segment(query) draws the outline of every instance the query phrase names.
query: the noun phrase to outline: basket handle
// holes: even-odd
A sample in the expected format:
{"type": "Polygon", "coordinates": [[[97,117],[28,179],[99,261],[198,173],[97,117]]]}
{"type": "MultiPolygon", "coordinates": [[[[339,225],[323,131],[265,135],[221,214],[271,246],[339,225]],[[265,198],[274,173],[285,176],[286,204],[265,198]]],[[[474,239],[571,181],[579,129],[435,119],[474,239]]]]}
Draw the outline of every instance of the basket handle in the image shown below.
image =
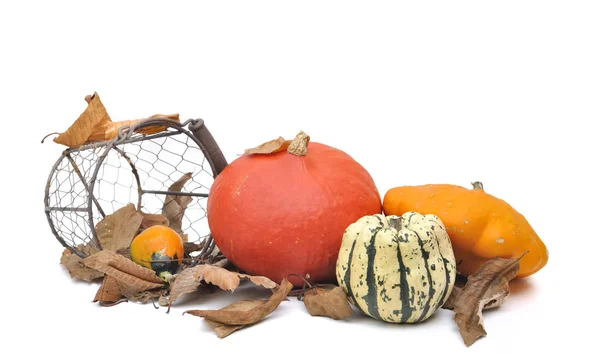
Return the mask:
{"type": "Polygon", "coordinates": [[[206,152],[205,154],[209,156],[214,178],[228,165],[228,163],[217,143],[202,119],[193,120],[193,121],[189,125],[189,129],[203,147],[206,152]]]}

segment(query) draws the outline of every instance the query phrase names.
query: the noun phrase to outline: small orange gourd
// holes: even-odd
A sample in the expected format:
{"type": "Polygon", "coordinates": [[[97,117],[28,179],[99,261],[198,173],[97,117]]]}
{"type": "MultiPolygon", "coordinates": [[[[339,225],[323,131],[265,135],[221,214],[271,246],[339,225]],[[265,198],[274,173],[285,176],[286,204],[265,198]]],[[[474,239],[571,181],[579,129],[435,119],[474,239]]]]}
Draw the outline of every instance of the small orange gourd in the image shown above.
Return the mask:
{"type": "Polygon", "coordinates": [[[182,239],[178,233],[169,227],[162,225],[154,225],[144,230],[133,239],[130,245],[130,254],[132,261],[138,264],[154,271],[160,277],[164,278],[168,276],[167,274],[174,274],[178,269],[182,262],[184,255],[184,248],[182,239]]]}
{"type": "Polygon", "coordinates": [[[434,184],[415,186],[400,186],[388,190],[384,196],[383,207],[385,215],[396,215],[400,216],[406,212],[412,211],[439,216],[444,224],[452,243],[457,265],[457,271],[464,275],[473,275],[484,262],[494,257],[517,258],[527,252],[520,261],[520,268],[516,276],[523,277],[531,275],[543,268],[548,261],[548,249],[524,216],[506,202],[484,191],[481,182],[474,182],[472,190],[461,186],[446,184],[434,184]]]}

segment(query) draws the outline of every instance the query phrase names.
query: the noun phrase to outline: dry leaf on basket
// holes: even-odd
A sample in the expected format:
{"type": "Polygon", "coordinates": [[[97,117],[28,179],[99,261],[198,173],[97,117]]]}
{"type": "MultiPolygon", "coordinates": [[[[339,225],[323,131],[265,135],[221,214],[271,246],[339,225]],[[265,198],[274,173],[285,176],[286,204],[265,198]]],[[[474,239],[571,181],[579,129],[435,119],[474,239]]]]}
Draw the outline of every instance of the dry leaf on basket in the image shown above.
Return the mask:
{"type": "Polygon", "coordinates": [[[476,273],[469,276],[464,287],[458,291],[455,301],[453,303],[455,315],[454,318],[464,342],[467,346],[471,346],[478,338],[488,335],[483,326],[482,310],[497,307],[504,303],[510,293],[509,286],[509,281],[515,278],[520,266],[520,259],[524,256],[514,259],[495,258],[484,263],[476,273]]]}
{"type": "Polygon", "coordinates": [[[169,298],[169,304],[174,303],[180,297],[185,294],[197,291],[202,281],[208,284],[212,284],[224,290],[228,290],[232,292],[239,286],[241,279],[245,279],[249,280],[256,285],[262,286],[269,289],[277,287],[277,284],[268,278],[261,276],[252,276],[230,271],[224,268],[206,264],[187,268],[181,271],[175,279],[171,286],[171,290],[169,298]]]}
{"type": "Polygon", "coordinates": [[[196,316],[205,318],[212,326],[220,338],[224,337],[236,330],[243,328],[245,326],[257,323],[274,311],[287,296],[293,286],[290,282],[284,279],[268,300],[250,300],[240,301],[217,310],[189,310],[184,312],[184,314],[190,314],[196,316]]]}
{"type": "MultiPolygon", "coordinates": [[[[71,148],[79,147],[85,144],[101,141],[107,141],[117,137],[119,128],[126,125],[131,126],[146,119],[155,118],[167,118],[172,120],[179,121],[179,114],[173,114],[166,115],[160,114],[156,114],[146,118],[113,122],[107,112],[97,93],[85,97],[88,106],[73,124],[64,132],[59,134],[53,141],[71,148]]],[[[152,134],[167,130],[166,126],[156,125],[140,128],[137,132],[141,134],[152,134]]]]}
{"type": "Polygon", "coordinates": [[[140,231],[142,231],[150,227],[157,225],[169,226],[169,221],[165,216],[158,214],[153,214],[147,213],[140,211],[140,214],[143,216],[142,221],[140,225],[140,231]]]}
{"type": "Polygon", "coordinates": [[[120,249],[128,247],[133,239],[137,234],[144,217],[141,213],[137,211],[134,205],[130,203],[111,214],[103,218],[96,226],[96,231],[101,247],[105,250],[116,252],[120,249]]]}
{"type": "MultiPolygon", "coordinates": [[[[187,237],[182,230],[182,222],[186,208],[192,201],[192,196],[170,194],[165,197],[161,214],[169,221],[169,227],[178,233],[185,242],[187,237]]],[[[192,172],[183,174],[182,177],[169,186],[168,191],[171,192],[181,192],[184,186],[192,177],[192,172]]]]}

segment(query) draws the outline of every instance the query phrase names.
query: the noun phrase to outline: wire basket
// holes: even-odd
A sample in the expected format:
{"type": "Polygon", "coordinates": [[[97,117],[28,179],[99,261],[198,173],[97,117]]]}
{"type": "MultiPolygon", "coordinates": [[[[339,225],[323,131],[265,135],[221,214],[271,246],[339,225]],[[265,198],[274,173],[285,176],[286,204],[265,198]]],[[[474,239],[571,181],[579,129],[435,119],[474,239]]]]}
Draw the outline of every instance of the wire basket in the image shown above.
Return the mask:
{"type": "Polygon", "coordinates": [[[209,190],[215,177],[225,168],[227,162],[213,137],[201,119],[191,119],[184,123],[164,118],[144,120],[130,127],[120,127],[118,137],[110,141],[93,143],[65,150],[52,168],[45,190],[45,212],[51,229],[57,240],[72,252],[83,258],[102,248],[96,233],[96,225],[106,216],[131,203],[139,210],[151,214],[161,214],[167,198],[186,197],[189,204],[181,213],[181,228],[187,242],[197,244],[200,251],[197,257],[201,259],[205,258],[216,250],[206,219],[206,206],[209,190]],[[179,192],[168,191],[171,185],[187,173],[191,173],[191,177],[179,192]],[[165,130],[155,134],[139,134],[140,130],[151,127],[162,126],[165,130]]]}

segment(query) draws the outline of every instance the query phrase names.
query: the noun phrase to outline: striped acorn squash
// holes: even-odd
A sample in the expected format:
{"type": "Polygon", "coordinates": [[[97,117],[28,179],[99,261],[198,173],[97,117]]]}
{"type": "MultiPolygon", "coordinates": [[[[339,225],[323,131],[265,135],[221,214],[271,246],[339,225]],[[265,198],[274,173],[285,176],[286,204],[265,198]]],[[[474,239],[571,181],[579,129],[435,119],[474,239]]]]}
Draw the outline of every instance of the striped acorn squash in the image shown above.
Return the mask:
{"type": "Polygon", "coordinates": [[[424,215],[414,212],[407,212],[400,217],[393,215],[387,216],[380,214],[365,216],[349,226],[345,231],[336,265],[336,275],[339,286],[345,291],[350,302],[364,313],[376,319],[397,323],[412,323],[426,320],[440,308],[449,297],[454,285],[456,273],[456,265],[450,239],[441,220],[436,215],[424,215]]]}

